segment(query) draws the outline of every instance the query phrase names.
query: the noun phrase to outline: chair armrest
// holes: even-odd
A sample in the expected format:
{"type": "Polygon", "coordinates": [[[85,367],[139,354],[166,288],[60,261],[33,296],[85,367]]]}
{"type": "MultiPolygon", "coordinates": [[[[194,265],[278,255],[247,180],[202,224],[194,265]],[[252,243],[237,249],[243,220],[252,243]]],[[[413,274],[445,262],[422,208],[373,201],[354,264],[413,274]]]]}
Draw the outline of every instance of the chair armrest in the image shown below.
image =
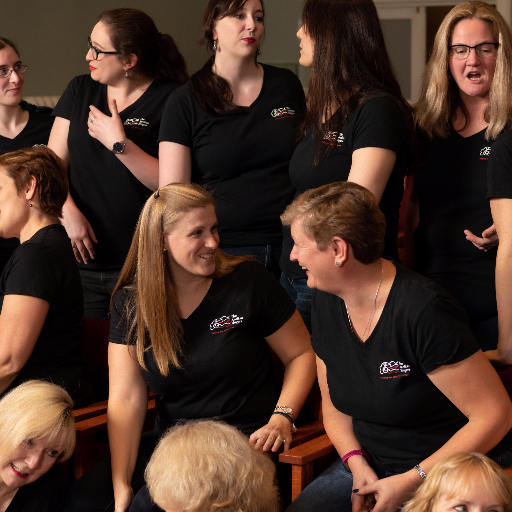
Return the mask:
{"type": "Polygon", "coordinates": [[[331,442],[326,434],[323,435],[312,440],[283,452],[279,456],[279,461],[281,462],[300,466],[305,465],[317,459],[335,451],[334,445],[331,442]]]}
{"type": "Polygon", "coordinates": [[[291,448],[301,445],[316,438],[325,434],[325,430],[322,420],[317,420],[306,425],[299,427],[296,432],[292,436],[292,441],[290,447],[291,448]]]}

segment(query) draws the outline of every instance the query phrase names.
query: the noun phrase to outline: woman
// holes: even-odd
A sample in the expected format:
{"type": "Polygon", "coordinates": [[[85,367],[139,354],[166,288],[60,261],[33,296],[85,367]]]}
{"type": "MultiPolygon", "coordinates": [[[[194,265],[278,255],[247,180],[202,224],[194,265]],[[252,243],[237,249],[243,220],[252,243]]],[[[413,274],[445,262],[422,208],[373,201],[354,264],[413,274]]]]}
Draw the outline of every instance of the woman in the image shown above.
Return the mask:
{"type": "MultiPolygon", "coordinates": [[[[47,145],[53,121],[50,115],[51,109],[41,109],[22,101],[24,79],[28,66],[24,65],[20,59],[18,50],[13,42],[6,38],[0,37],[0,83],[1,87],[0,98],[0,154],[40,144],[47,145]]],[[[0,274],[14,251],[19,245],[19,241],[15,239],[6,240],[0,238],[0,274]]]]}
{"type": "Polygon", "coordinates": [[[304,92],[298,79],[291,71],[257,63],[257,58],[264,31],[264,6],[261,0],[209,0],[203,19],[203,43],[213,54],[202,69],[193,75],[191,81],[172,96],[164,112],[160,134],[160,187],[172,182],[193,182],[203,184],[212,190],[216,200],[223,251],[233,255],[254,255],[277,277],[281,274],[278,266],[282,237],[279,216],[293,196],[293,189],[288,176],[288,166],[295,144],[298,126],[305,108],[304,92]]]}
{"type": "Polygon", "coordinates": [[[146,478],[151,498],[165,511],[184,510],[192,512],[211,510],[228,512],[238,510],[246,512],[278,512],[279,508],[278,488],[275,484],[275,467],[271,459],[261,452],[256,452],[243,434],[233,427],[219,421],[197,421],[175,426],[166,433],[153,454],[146,470],[146,478]]]}
{"type": "Polygon", "coordinates": [[[415,174],[407,213],[406,244],[406,264],[445,288],[459,301],[468,314],[473,332],[483,350],[496,349],[498,337],[495,280],[496,251],[492,247],[495,237],[489,238],[492,219],[489,204],[486,198],[486,169],[493,142],[501,131],[512,123],[512,110],[506,107],[510,102],[512,87],[510,63],[512,59],[512,32],[500,13],[492,6],[482,1],[461,3],[453,8],[443,21],[437,33],[432,53],[424,75],[421,97],[415,108],[420,144],[420,166],[415,174]],[[484,238],[473,236],[482,233],[484,238]]]}
{"type": "MultiPolygon", "coordinates": [[[[386,217],[387,225],[385,254],[398,260],[397,238],[399,210],[403,192],[403,184],[408,158],[408,126],[412,121],[410,109],[402,96],[389,59],[376,9],[372,0],[306,0],[302,16],[302,26],[297,33],[301,48],[300,64],[311,69],[308,113],[301,127],[304,136],[294,153],[290,163],[290,177],[298,195],[306,190],[341,180],[353,181],[366,187],[375,194],[386,217]]],[[[307,287],[305,271],[289,258],[293,243],[289,231],[285,229],[281,265],[283,271],[281,282],[294,300],[306,324],[310,325],[312,290],[307,287]]]]}
{"type": "Polygon", "coordinates": [[[71,412],[73,401],[65,390],[53,384],[32,380],[22,384],[0,399],[0,510],[4,512],[58,512],[62,510],[67,484],[67,479],[53,466],[56,462],[68,460],[73,452],[75,444],[75,424],[71,412]]]}
{"type": "Polygon", "coordinates": [[[64,229],[59,221],[68,192],[67,174],[62,162],[52,151],[43,146],[38,146],[0,155],[0,236],[4,238],[16,237],[21,243],[7,264],[0,279],[0,394],[26,380],[33,379],[47,379],[62,386],[77,400],[89,395],[89,382],[83,374],[84,363],[80,348],[83,331],[83,298],[79,273],[64,229]]]}
{"type": "Polygon", "coordinates": [[[150,16],[136,9],[123,8],[103,11],[89,38],[89,47],[86,57],[91,74],[74,77],[52,113],[56,117],[48,145],[69,165],[70,195],[64,207],[63,224],[71,241],[75,256],[79,264],[84,291],[86,317],[107,318],[110,297],[127,254],[140,210],[150,193],[158,187],[158,152],[157,137],[165,101],[176,88],[187,79],[185,63],[171,36],[159,34],[150,16]]]}
{"type": "MultiPolygon", "coordinates": [[[[267,451],[289,446],[295,418],[302,406],[315,380],[314,359],[307,331],[292,302],[277,281],[257,262],[227,255],[218,249],[217,221],[212,197],[199,186],[192,184],[169,184],[150,197],[142,212],[132,244],[113,297],[109,353],[110,382],[108,420],[113,490],[110,484],[110,460],[105,461],[79,481],[71,492],[66,510],[103,511],[114,498],[116,512],[127,510],[135,492],[142,486],[144,469],[161,433],[181,419],[217,418],[233,425],[249,436],[255,449],[267,451]],[[148,387],[158,394],[157,404],[158,416],[154,431],[141,437],[147,405],[148,387]],[[281,393],[277,393],[273,366],[269,346],[286,366],[281,393]]],[[[131,509],[145,510],[149,503],[141,504],[138,496],[131,509]]]]}
{"type": "Polygon", "coordinates": [[[449,454],[462,451],[488,452],[504,438],[494,453],[504,466],[512,464],[512,436],[505,437],[512,425],[512,404],[498,376],[472,336],[463,310],[453,297],[430,280],[381,257],[384,247],[385,220],[372,193],[355,183],[342,182],[320,187],[302,194],[282,215],[283,224],[290,225],[294,243],[291,258],[308,269],[308,286],[318,289],[313,304],[313,347],[316,353],[324,423],[326,431],[341,457],[294,501],[289,511],[315,510],[353,512],[375,506],[375,512],[396,512],[416,489],[438,460],[449,454]]]}

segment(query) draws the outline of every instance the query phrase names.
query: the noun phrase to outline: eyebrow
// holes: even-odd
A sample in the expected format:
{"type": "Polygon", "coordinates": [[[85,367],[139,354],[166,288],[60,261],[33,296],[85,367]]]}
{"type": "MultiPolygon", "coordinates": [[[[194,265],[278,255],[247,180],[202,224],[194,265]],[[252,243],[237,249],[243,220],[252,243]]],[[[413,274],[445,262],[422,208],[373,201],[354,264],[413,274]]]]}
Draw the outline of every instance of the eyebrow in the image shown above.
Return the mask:
{"type": "MultiPolygon", "coordinates": [[[[22,62],[23,61],[20,60],[16,61],[13,65],[13,67],[17,65],[17,64],[21,64],[22,62]]],[[[6,67],[9,65],[7,64],[0,64],[0,67],[6,67]]]]}

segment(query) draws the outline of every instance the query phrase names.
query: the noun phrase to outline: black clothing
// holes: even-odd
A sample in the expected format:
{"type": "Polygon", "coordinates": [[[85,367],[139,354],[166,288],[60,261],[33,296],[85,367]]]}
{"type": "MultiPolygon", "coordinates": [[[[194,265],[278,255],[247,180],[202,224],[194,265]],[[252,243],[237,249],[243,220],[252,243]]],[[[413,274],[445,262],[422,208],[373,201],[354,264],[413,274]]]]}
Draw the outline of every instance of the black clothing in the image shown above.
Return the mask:
{"type": "Polygon", "coordinates": [[[487,198],[512,198],[512,130],[508,130],[500,135],[496,140],[492,147],[492,151],[487,169],[487,198]]]}
{"type": "Polygon", "coordinates": [[[83,375],[84,361],[80,349],[83,332],[83,297],[79,273],[69,240],[63,226],[54,224],[40,229],[33,236],[18,247],[9,261],[0,279],[0,312],[6,295],[21,295],[39,298],[49,303],[49,310],[39,337],[27,362],[9,388],[13,388],[26,380],[35,379],[48,380],[65,388],[75,400],[90,392],[85,387],[88,382],[83,375]]]}
{"type": "Polygon", "coordinates": [[[431,279],[456,297],[475,300],[496,306],[495,287],[495,270],[496,250],[484,252],[467,240],[463,230],[468,229],[478,236],[493,224],[489,203],[486,199],[488,158],[494,141],[486,141],[483,130],[465,139],[454,130],[448,138],[429,138],[425,133],[420,133],[420,150],[422,165],[415,174],[414,186],[419,205],[419,222],[414,234],[414,270],[431,279]]]}
{"type": "Polygon", "coordinates": [[[288,174],[288,165],[294,149],[299,125],[305,108],[304,92],[298,78],[290,71],[262,64],[264,71],[263,86],[258,97],[250,107],[241,107],[241,112],[233,115],[213,116],[202,109],[193,92],[191,82],[181,87],[170,99],[164,112],[159,140],[177,143],[190,148],[192,156],[192,182],[206,185],[215,196],[221,246],[244,246],[269,245],[280,243],[282,239],[280,215],[291,200],[294,192],[288,174]]]}
{"type": "Polygon", "coordinates": [[[313,348],[326,365],[330,398],[337,409],[353,418],[353,429],[358,440],[376,462],[388,471],[405,472],[435,452],[467,423],[467,419],[431,381],[426,374],[442,366],[460,362],[480,349],[471,333],[464,310],[452,296],[429,280],[397,264],[396,276],[382,313],[377,324],[365,343],[361,343],[351,330],[344,302],[337,296],[318,291],[313,300],[313,348]]]}
{"type": "MultiPolygon", "coordinates": [[[[325,133],[323,142],[337,147],[315,167],[314,162],[316,151],[314,135],[316,129],[313,125],[308,130],[305,137],[297,147],[290,162],[290,179],[297,190],[296,197],[307,190],[331,183],[347,180],[351,169],[353,152],[361,148],[374,147],[392,150],[398,157],[385,189],[379,206],[386,217],[385,249],[384,254],[398,260],[397,242],[399,210],[404,188],[403,183],[407,166],[408,150],[407,128],[403,113],[398,104],[393,98],[385,94],[376,94],[371,96],[355,109],[338,132],[325,133]]],[[[306,278],[306,274],[296,262],[291,262],[289,256],[293,246],[289,227],[284,227],[283,252],[281,258],[281,268],[290,279],[306,278]]]]}
{"type": "MultiPolygon", "coordinates": [[[[68,143],[70,162],[69,166],[70,192],[77,206],[89,222],[98,240],[95,246],[95,259],[78,266],[89,269],[120,269],[124,263],[141,209],[151,193],[127,168],[110,149],[88,134],[87,122],[89,114],[89,106],[93,105],[106,115],[110,116],[106,85],[96,82],[88,74],[73,78],[54,109],[53,115],[70,120],[68,143]]],[[[158,135],[161,117],[167,97],[179,86],[174,82],[163,80],[154,80],[146,91],[132,104],[119,113],[124,125],[126,136],[145,152],[154,157],[158,157],[158,135]]]]}
{"type": "MultiPolygon", "coordinates": [[[[142,370],[143,376],[149,387],[158,394],[157,405],[160,426],[162,430],[174,424],[181,419],[217,418],[235,426],[248,435],[267,423],[273,411],[278,397],[272,360],[265,337],[272,334],[285,324],[295,311],[295,306],[275,278],[258,263],[245,261],[226,277],[214,279],[206,296],[194,312],[182,323],[185,332],[183,345],[184,353],[182,370],[172,369],[167,377],[161,375],[151,350],[146,352],[145,361],[148,371],[142,370]]],[[[126,343],[127,324],[124,320],[126,293],[125,289],[115,294],[111,320],[110,343],[126,343]]]]}

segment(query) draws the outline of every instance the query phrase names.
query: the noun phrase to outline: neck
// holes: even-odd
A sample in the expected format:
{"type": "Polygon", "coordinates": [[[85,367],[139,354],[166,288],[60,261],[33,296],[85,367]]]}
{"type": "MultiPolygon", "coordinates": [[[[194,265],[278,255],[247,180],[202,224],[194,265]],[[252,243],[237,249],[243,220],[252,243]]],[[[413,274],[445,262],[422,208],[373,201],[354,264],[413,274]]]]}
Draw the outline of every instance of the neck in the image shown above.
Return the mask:
{"type": "Polygon", "coordinates": [[[176,293],[178,297],[184,297],[193,296],[197,294],[204,293],[208,290],[212,280],[212,277],[208,276],[182,276],[175,272],[174,271],[173,277],[176,293]]]}
{"type": "Polygon", "coordinates": [[[213,72],[227,81],[231,89],[233,90],[234,85],[239,84],[241,82],[255,80],[261,76],[261,67],[254,60],[252,56],[246,58],[240,59],[229,58],[220,54],[216,54],[215,61],[213,65],[213,72]]]}
{"type": "Polygon", "coordinates": [[[6,485],[2,479],[0,479],[0,510],[5,510],[12,500],[14,496],[18,490],[18,488],[12,488],[6,485]]]}
{"type": "Polygon", "coordinates": [[[20,239],[20,243],[22,243],[29,239],[38,231],[44,227],[54,224],[58,224],[58,219],[54,218],[35,212],[30,216],[28,221],[21,229],[19,236],[15,236],[20,239]]]}
{"type": "Polygon", "coordinates": [[[16,128],[22,123],[26,123],[28,120],[29,113],[23,110],[17,105],[8,106],[4,106],[0,105],[0,127],[2,128],[2,132],[16,131],[16,128]]]}
{"type": "Polygon", "coordinates": [[[116,100],[118,99],[122,101],[123,99],[128,98],[134,94],[140,94],[146,90],[150,86],[154,79],[147,78],[143,77],[134,76],[127,79],[123,78],[123,80],[115,84],[107,84],[107,87],[109,94],[114,92],[116,100]]]}
{"type": "Polygon", "coordinates": [[[488,125],[484,118],[485,111],[489,104],[489,98],[487,95],[485,98],[477,97],[465,96],[460,98],[461,99],[469,115],[468,124],[476,123],[488,125]]]}

